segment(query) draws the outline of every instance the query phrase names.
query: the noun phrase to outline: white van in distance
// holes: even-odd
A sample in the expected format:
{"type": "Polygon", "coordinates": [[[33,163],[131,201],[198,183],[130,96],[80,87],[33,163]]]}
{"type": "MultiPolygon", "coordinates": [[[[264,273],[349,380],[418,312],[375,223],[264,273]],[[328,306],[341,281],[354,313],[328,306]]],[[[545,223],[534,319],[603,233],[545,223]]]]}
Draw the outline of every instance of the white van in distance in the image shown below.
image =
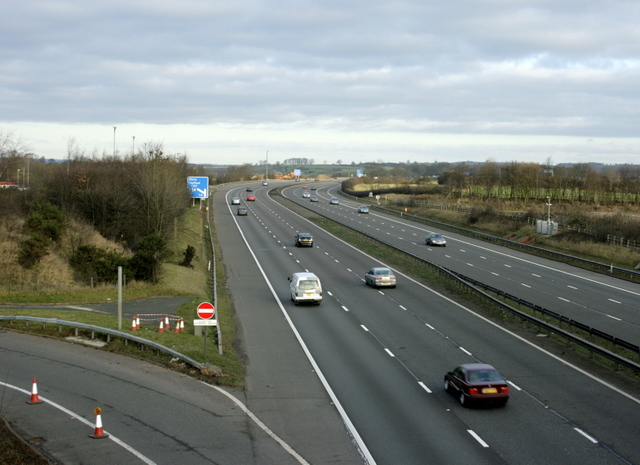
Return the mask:
{"type": "Polygon", "coordinates": [[[306,272],[297,272],[288,278],[290,282],[290,287],[291,299],[296,305],[300,302],[310,302],[319,305],[322,300],[322,289],[320,280],[315,274],[306,272]]]}

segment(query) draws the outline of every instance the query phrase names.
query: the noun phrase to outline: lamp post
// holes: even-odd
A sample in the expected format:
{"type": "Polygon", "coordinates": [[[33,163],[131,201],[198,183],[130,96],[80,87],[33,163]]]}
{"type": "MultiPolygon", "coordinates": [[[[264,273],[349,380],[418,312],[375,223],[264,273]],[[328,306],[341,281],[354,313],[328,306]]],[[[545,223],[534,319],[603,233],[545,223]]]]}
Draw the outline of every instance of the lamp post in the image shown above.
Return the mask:
{"type": "Polygon", "coordinates": [[[550,197],[547,197],[547,201],[546,205],[548,210],[547,221],[547,231],[548,235],[551,235],[551,227],[550,210],[551,206],[550,197]]]}
{"type": "Polygon", "coordinates": [[[133,139],[132,144],[132,155],[135,155],[135,136],[132,136],[133,139]]]}
{"type": "Polygon", "coordinates": [[[116,135],[116,128],[118,128],[114,126],[113,128],[114,130],[113,148],[113,156],[115,159],[115,151],[116,135]]]}
{"type": "Polygon", "coordinates": [[[19,187],[20,183],[20,170],[18,167],[17,172],[17,184],[19,187]]]}
{"type": "Polygon", "coordinates": [[[268,180],[268,156],[269,150],[267,150],[266,153],[266,166],[265,181],[268,180]]]}

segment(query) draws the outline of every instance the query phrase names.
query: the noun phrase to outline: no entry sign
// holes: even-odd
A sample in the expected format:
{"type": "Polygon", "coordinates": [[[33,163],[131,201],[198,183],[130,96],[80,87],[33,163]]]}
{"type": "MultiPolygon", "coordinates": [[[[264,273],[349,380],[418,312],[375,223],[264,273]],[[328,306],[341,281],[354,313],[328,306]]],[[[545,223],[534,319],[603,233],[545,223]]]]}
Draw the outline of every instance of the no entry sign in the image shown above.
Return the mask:
{"type": "Polygon", "coordinates": [[[208,319],[212,318],[215,314],[215,306],[208,302],[204,302],[200,304],[199,304],[197,308],[197,313],[200,318],[204,319],[208,319]]]}

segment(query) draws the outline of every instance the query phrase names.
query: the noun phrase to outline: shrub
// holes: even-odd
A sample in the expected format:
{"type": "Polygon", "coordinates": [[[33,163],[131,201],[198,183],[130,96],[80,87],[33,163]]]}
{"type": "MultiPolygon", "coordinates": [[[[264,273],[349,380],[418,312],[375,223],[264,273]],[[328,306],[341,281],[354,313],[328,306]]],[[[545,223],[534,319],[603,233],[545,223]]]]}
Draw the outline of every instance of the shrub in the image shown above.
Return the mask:
{"type": "Polygon", "coordinates": [[[29,269],[38,263],[43,257],[49,253],[48,246],[48,240],[39,234],[35,234],[21,243],[18,254],[18,263],[24,268],[29,269]]]}
{"type": "Polygon", "coordinates": [[[191,264],[191,263],[195,256],[196,252],[196,251],[195,247],[188,245],[185,251],[184,253],[183,251],[184,259],[178,265],[186,267],[190,268],[194,268],[191,264]]]}
{"type": "Polygon", "coordinates": [[[56,206],[45,202],[37,204],[35,208],[25,222],[24,227],[25,231],[33,235],[41,235],[42,237],[57,241],[60,239],[65,229],[67,219],[65,213],[56,206]]]}
{"type": "Polygon", "coordinates": [[[91,278],[96,278],[103,282],[115,283],[117,280],[117,270],[119,266],[123,267],[125,275],[129,274],[128,270],[129,266],[129,262],[126,258],[119,254],[102,249],[92,245],[80,245],[74,252],[69,260],[70,264],[74,270],[77,278],[85,282],[90,282],[91,278]]]}
{"type": "Polygon", "coordinates": [[[155,283],[159,281],[162,261],[167,252],[166,247],[166,241],[158,234],[152,234],[142,238],[136,245],[134,249],[134,255],[129,261],[130,268],[133,275],[134,279],[144,281],[155,283]]]}

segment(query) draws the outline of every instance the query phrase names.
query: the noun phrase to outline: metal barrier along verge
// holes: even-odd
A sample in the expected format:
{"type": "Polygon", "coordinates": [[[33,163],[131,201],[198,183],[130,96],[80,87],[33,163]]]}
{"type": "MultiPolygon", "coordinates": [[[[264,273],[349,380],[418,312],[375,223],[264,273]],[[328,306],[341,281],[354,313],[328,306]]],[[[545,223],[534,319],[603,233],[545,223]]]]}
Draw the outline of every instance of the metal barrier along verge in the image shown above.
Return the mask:
{"type": "Polygon", "coordinates": [[[112,336],[118,337],[151,347],[159,351],[164,352],[187,363],[188,364],[198,369],[205,368],[205,365],[194,360],[161,344],[133,335],[119,331],[92,325],[82,323],[63,320],[55,318],[47,318],[24,316],[18,316],[0,315],[0,320],[25,321],[40,322],[44,324],[54,324],[60,327],[65,326],[88,330],[92,331],[92,337],[94,332],[105,334],[112,336]]]}

